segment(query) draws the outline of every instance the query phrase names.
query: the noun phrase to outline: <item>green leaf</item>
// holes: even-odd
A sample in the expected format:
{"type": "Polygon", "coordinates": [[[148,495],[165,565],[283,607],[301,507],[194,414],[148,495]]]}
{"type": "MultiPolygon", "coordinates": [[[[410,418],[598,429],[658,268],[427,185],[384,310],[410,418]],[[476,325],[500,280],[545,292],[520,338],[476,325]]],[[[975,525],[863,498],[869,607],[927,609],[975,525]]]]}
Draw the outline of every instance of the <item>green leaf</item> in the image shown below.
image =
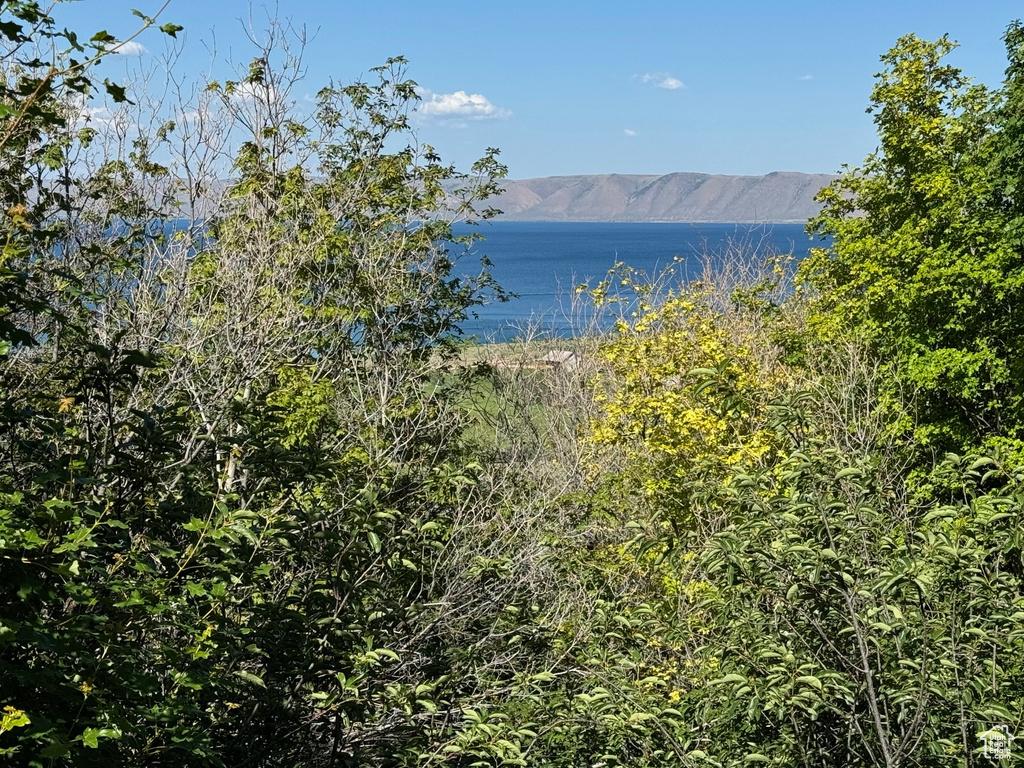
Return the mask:
{"type": "Polygon", "coordinates": [[[25,38],[22,26],[12,21],[0,21],[0,35],[2,35],[12,42],[24,41],[25,38]]]}
{"type": "Polygon", "coordinates": [[[375,553],[379,553],[381,550],[381,541],[379,537],[376,533],[372,531],[367,531],[367,537],[369,542],[372,549],[375,553]]]}
{"type": "Polygon", "coordinates": [[[259,687],[266,688],[266,686],[262,678],[246,670],[236,670],[234,674],[242,679],[259,687]]]}
{"type": "Polygon", "coordinates": [[[2,712],[3,716],[0,719],[0,734],[15,729],[13,728],[23,727],[32,723],[26,712],[17,709],[11,706],[6,706],[2,712]]]}
{"type": "Polygon", "coordinates": [[[747,677],[734,673],[730,673],[721,678],[716,679],[711,681],[710,685],[728,684],[733,683],[743,683],[747,682],[747,677]]]}
{"type": "Polygon", "coordinates": [[[59,758],[69,753],[72,746],[72,743],[60,742],[55,742],[40,750],[40,755],[49,758],[59,758]]]}
{"type": "Polygon", "coordinates": [[[823,685],[821,680],[814,676],[797,676],[797,682],[801,682],[811,686],[820,691],[823,690],[823,685]]]}
{"type": "Polygon", "coordinates": [[[109,80],[105,80],[103,84],[105,89],[115,103],[127,103],[131,104],[126,95],[126,90],[124,87],[109,80]]]}
{"type": "Polygon", "coordinates": [[[117,728],[86,728],[81,735],[75,740],[81,740],[85,746],[92,748],[98,748],[99,738],[117,739],[121,738],[122,734],[121,730],[117,728]]]}

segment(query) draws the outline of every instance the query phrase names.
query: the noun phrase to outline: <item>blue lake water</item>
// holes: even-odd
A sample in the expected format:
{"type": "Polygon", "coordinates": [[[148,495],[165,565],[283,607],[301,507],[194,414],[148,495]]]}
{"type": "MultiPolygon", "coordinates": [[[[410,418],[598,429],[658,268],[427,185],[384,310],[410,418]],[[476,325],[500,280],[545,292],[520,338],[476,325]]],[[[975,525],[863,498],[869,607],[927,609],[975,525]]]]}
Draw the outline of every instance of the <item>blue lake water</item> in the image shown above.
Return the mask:
{"type": "MultiPolygon", "coordinates": [[[[800,260],[816,243],[805,233],[803,224],[746,225],[740,224],[485,222],[475,230],[484,237],[459,264],[468,272],[474,256],[487,255],[493,263],[492,274],[503,288],[519,296],[509,302],[488,304],[476,310],[478,317],[463,324],[464,331],[477,336],[502,340],[519,335],[523,329],[535,325],[559,336],[570,332],[569,299],[576,284],[601,280],[618,261],[653,275],[672,263],[676,255],[685,261],[676,269],[680,277],[698,277],[704,254],[720,255],[730,248],[738,248],[755,259],[771,252],[791,253],[800,260]]],[[[466,233],[468,229],[456,227],[456,233],[466,233]]]]}

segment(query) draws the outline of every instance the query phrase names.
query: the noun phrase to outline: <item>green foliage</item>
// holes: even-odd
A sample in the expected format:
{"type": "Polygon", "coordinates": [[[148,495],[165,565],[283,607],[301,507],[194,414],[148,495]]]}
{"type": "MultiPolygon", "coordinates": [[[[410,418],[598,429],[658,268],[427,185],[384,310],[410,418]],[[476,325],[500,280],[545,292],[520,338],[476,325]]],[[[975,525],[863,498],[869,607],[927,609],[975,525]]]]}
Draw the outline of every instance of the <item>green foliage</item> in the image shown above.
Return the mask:
{"type": "Polygon", "coordinates": [[[720,314],[712,310],[707,292],[694,288],[658,296],[653,286],[626,271],[613,272],[609,280],[596,287],[594,294],[600,305],[611,282],[627,286],[639,297],[630,317],[617,320],[615,331],[597,351],[606,368],[594,383],[599,411],[590,426],[591,463],[595,487],[619,497],[619,504],[632,508],[633,517],[647,517],[646,503],[663,522],[670,523],[677,532],[705,522],[695,518],[694,489],[709,477],[725,477],[735,463],[755,459],[770,449],[771,436],[761,430],[759,409],[779,382],[780,369],[765,370],[752,352],[749,339],[737,339],[720,314]],[[618,473],[604,474],[609,464],[622,466],[618,473]]]}
{"type": "MultiPolygon", "coordinates": [[[[819,293],[812,325],[829,338],[858,333],[893,363],[893,375],[918,394],[920,419],[918,437],[928,445],[951,450],[980,445],[990,436],[1016,437],[1021,423],[1021,337],[1016,314],[1024,284],[1019,243],[1009,236],[1006,206],[991,204],[1011,182],[1014,132],[998,130],[999,120],[1009,121],[1016,90],[1012,66],[1003,112],[993,108],[999,99],[941,60],[955,46],[945,37],[933,43],[905,36],[882,59],[884,66],[873,91],[871,111],[878,127],[880,150],[819,194],[824,210],[808,227],[815,233],[833,237],[831,248],[817,251],[802,267],[802,275],[819,293]]],[[[1014,58],[1015,34],[1012,27],[1007,37],[1014,58]]]]}
{"type": "Polygon", "coordinates": [[[302,61],[268,44],[240,80],[209,84],[193,114],[218,127],[212,134],[157,114],[128,141],[82,119],[82,99],[103,97],[111,108],[147,100],[90,69],[120,42],[101,31],[84,44],[33,2],[0,3],[0,167],[0,757],[9,765],[430,766],[881,765],[977,764],[980,732],[999,723],[1019,731],[1024,715],[1020,329],[1022,38],[1019,23],[1006,31],[1010,64],[1004,91],[993,96],[941,62],[953,44],[904,37],[887,56],[872,99],[882,149],[822,194],[824,211],[810,226],[835,242],[801,268],[816,292],[808,332],[803,295],[780,299],[781,268],[731,285],[702,284],[666,294],[622,268],[591,295],[604,310],[618,286],[636,300],[610,335],[578,346],[586,374],[530,368],[519,393],[493,369],[477,413],[470,406],[486,366],[463,366],[454,356],[460,325],[482,301],[503,298],[486,268],[466,275],[451,223],[491,215],[478,207],[504,171],[492,149],[465,175],[409,135],[416,90],[399,57],[372,71],[370,81],[320,90],[312,115],[295,112],[287,98],[302,61]],[[926,462],[937,447],[981,445],[1000,449],[995,459],[971,452],[926,462]],[[52,62],[28,55],[37,43],[57,49],[52,62]],[[526,421],[501,411],[520,394],[526,421]],[[230,157],[231,168],[202,164],[205,157],[230,157]]]}
{"type": "Polygon", "coordinates": [[[1007,237],[1011,246],[1019,251],[1024,245],[1021,236],[1022,216],[1024,212],[1024,201],[1021,194],[1020,181],[1024,173],[1024,28],[1018,20],[1008,26],[1004,38],[1008,60],[1004,84],[1001,94],[1002,100],[995,113],[994,121],[997,131],[990,139],[992,158],[992,203],[1007,216],[1007,237]]]}
{"type": "MultiPolygon", "coordinates": [[[[471,308],[499,291],[485,271],[465,278],[448,249],[452,219],[469,217],[503,171],[492,151],[467,176],[442,163],[430,148],[401,147],[415,93],[399,59],[374,72],[377,82],[323,90],[308,125],[281,113],[282,81],[260,56],[243,82],[211,87],[206,105],[251,135],[239,145],[225,204],[200,225],[180,229],[181,200],[210,195],[209,188],[180,189],[184,181],[166,165],[175,128],[164,121],[84,178],[74,159],[97,144],[97,130],[79,127],[80,98],[104,89],[115,106],[134,95],[114,83],[99,83],[71,52],[61,68],[14,59],[17,46],[59,37],[78,46],[32,3],[4,3],[2,32],[10,43],[0,130],[6,241],[0,273],[0,605],[0,751],[11,765],[265,765],[414,764],[452,742],[463,723],[451,715],[479,697],[477,674],[496,625],[517,625],[514,596],[464,619],[447,592],[485,578],[456,570],[452,520],[476,504],[476,466],[458,450],[462,418],[435,370],[471,308]],[[271,103],[232,98],[261,88],[271,103]]],[[[101,32],[89,44],[98,57],[118,42],[101,32]]]]}
{"type": "MultiPolygon", "coordinates": [[[[916,765],[977,764],[981,745],[976,735],[1001,722],[1017,728],[1024,717],[1024,684],[1020,662],[1024,643],[1020,524],[1022,476],[1008,474],[992,459],[949,456],[939,468],[958,493],[921,509],[908,507],[900,479],[887,474],[875,456],[846,456],[815,439],[795,441],[789,436],[786,454],[770,467],[739,474],[723,490],[722,504],[733,513],[730,525],[714,536],[698,559],[697,572],[713,586],[694,607],[713,626],[699,652],[705,663],[714,658],[717,667],[702,677],[695,715],[705,724],[702,750],[721,763],[741,762],[758,753],[775,764],[916,765]]],[[[780,414],[780,435],[791,435],[800,399],[780,414]]]]}

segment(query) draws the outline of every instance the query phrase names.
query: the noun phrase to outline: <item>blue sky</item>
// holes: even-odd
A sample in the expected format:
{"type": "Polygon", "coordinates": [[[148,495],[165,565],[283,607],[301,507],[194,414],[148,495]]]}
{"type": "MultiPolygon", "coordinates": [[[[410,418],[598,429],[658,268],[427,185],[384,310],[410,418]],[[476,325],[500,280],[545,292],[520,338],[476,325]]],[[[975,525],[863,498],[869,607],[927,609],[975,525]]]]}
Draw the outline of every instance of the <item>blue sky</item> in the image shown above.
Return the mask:
{"type": "MultiPolygon", "coordinates": [[[[489,146],[499,147],[513,178],[580,173],[661,173],[684,171],[757,175],[775,170],[834,172],[844,163],[857,164],[875,147],[874,129],[865,109],[880,55],[901,35],[911,32],[930,39],[947,33],[962,44],[949,60],[980,82],[997,87],[1005,65],[1001,35],[1009,21],[1024,15],[1022,2],[953,1],[763,2],[752,0],[689,1],[521,0],[513,3],[389,0],[282,0],[274,6],[235,0],[172,0],[161,19],[184,25],[185,44],[178,71],[197,74],[209,68],[209,45],[215,40],[219,57],[245,62],[252,53],[243,28],[251,16],[259,29],[269,12],[316,33],[305,52],[308,93],[314,93],[330,78],[343,83],[360,77],[392,55],[410,59],[409,75],[425,90],[418,127],[420,138],[436,147],[444,158],[465,168],[489,146]]],[[[80,0],[54,12],[63,23],[80,33],[104,28],[121,37],[133,29],[132,7],[152,14],[163,2],[155,0],[80,0]]],[[[165,49],[160,34],[150,31],[139,40],[152,58],[165,49]]],[[[227,69],[218,64],[217,77],[226,77],[227,69]]]]}

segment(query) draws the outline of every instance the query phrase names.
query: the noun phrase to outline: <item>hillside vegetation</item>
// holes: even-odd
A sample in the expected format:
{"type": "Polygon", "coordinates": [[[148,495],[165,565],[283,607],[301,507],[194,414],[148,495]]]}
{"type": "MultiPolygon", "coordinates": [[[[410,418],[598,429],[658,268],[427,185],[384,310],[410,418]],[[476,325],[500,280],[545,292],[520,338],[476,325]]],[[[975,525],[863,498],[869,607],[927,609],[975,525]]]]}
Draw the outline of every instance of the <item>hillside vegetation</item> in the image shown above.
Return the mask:
{"type": "MultiPolygon", "coordinates": [[[[0,763],[13,766],[551,766],[984,766],[991,728],[1024,734],[1024,322],[1024,26],[1008,27],[1006,83],[988,91],[943,61],[953,44],[905,36],[886,54],[870,101],[881,149],[823,189],[811,228],[833,244],[797,266],[784,253],[710,259],[702,280],[640,275],[625,265],[575,296],[607,332],[463,350],[458,327],[481,302],[503,298],[483,264],[469,265],[450,228],[497,194],[503,171],[493,150],[462,174],[409,133],[416,92],[402,59],[389,60],[364,82],[318,90],[315,107],[299,112],[290,94],[309,92],[295,40],[275,26],[239,78],[183,90],[105,81],[96,67],[120,41],[67,31],[32,0],[0,3],[0,228],[0,763]]],[[[141,28],[175,37],[181,27],[142,17],[141,28]]]]}
{"type": "Polygon", "coordinates": [[[762,176],[735,176],[692,173],[674,173],[663,175],[585,175],[502,181],[500,194],[491,204],[502,211],[501,219],[528,221],[692,222],[802,222],[819,213],[822,207],[815,199],[817,192],[837,178],[831,175],[775,172],[762,176]]]}

